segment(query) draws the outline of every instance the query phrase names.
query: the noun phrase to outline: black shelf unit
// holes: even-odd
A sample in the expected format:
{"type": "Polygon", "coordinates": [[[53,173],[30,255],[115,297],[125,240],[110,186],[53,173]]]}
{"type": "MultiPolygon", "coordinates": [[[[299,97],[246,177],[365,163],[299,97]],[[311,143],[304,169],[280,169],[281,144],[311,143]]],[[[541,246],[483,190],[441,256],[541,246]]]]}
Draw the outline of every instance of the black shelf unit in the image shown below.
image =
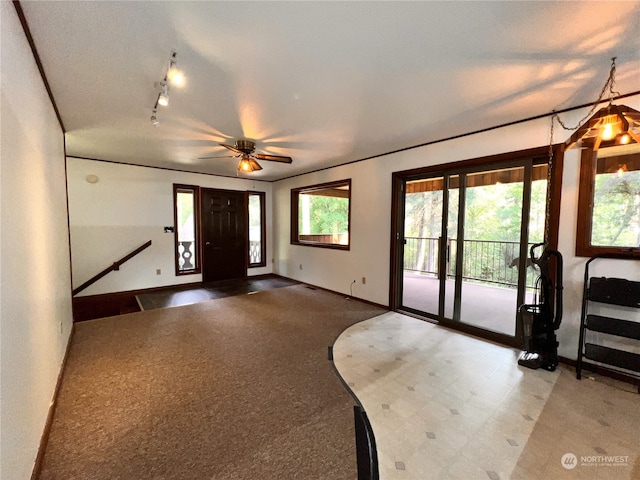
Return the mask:
{"type": "Polygon", "coordinates": [[[578,356],[576,366],[576,377],[580,380],[583,363],[583,359],[589,359],[606,365],[640,374],[640,354],[624,350],[586,342],[586,331],[598,332],[640,341],[640,322],[625,320],[613,317],[591,314],[590,309],[592,303],[635,308],[640,312],[640,282],[621,278],[603,277],[589,277],[589,267],[592,262],[600,258],[633,260],[635,258],[615,257],[604,255],[596,255],[588,260],[585,265],[584,284],[578,356]]]}

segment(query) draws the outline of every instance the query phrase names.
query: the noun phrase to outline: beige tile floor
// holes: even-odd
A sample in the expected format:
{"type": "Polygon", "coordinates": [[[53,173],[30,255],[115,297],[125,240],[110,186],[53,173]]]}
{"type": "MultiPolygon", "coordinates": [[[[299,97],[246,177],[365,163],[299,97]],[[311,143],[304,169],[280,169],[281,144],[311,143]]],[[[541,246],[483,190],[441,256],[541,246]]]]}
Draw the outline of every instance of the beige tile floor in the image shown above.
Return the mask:
{"type": "Polygon", "coordinates": [[[518,351],[459,333],[393,311],[350,327],[337,340],[333,348],[334,362],[339,372],[361,402],[370,420],[376,440],[381,479],[459,479],[463,480],[530,479],[640,479],[640,396],[631,385],[599,377],[576,380],[574,370],[561,365],[555,372],[526,369],[517,365],[518,351]]]}

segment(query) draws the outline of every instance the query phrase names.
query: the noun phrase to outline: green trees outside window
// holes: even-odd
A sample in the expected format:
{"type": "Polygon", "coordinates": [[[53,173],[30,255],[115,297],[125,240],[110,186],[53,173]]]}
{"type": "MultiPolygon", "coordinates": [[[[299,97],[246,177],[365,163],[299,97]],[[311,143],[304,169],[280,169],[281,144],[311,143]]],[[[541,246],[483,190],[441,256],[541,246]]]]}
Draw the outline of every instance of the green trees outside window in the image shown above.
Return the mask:
{"type": "Polygon", "coordinates": [[[594,204],[592,222],[591,245],[599,246],[640,247],[640,170],[628,171],[621,166],[615,173],[596,174],[594,193],[594,204]]]}
{"type": "Polygon", "coordinates": [[[350,200],[351,180],[341,181],[295,189],[292,190],[292,228],[291,243],[297,244],[345,249],[349,249],[350,200]]]}
{"type": "Polygon", "coordinates": [[[581,155],[581,168],[579,192],[577,233],[576,238],[576,254],[580,256],[592,256],[598,254],[640,258],[640,144],[630,144],[601,148],[595,152],[588,148],[584,148],[581,155]]]}

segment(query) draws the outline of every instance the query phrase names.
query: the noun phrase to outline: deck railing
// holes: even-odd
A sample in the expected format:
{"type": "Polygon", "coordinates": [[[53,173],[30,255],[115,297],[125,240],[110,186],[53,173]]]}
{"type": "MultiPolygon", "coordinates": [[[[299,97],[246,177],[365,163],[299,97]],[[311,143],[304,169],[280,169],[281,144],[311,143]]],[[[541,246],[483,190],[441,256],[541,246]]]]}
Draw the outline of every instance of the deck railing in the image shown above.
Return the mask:
{"type": "MultiPolygon", "coordinates": [[[[519,254],[519,242],[476,240],[464,240],[464,257],[462,273],[462,278],[465,280],[516,288],[518,280],[519,254]]],[[[438,247],[439,239],[431,237],[405,237],[404,262],[404,270],[416,272],[438,276],[438,247]]],[[[449,258],[447,264],[447,278],[453,278],[455,274],[455,260],[457,245],[457,239],[448,239],[447,246],[449,253],[449,258]]],[[[540,271],[527,260],[527,288],[533,288],[540,271]]],[[[534,244],[530,243],[527,248],[534,244]]]]}

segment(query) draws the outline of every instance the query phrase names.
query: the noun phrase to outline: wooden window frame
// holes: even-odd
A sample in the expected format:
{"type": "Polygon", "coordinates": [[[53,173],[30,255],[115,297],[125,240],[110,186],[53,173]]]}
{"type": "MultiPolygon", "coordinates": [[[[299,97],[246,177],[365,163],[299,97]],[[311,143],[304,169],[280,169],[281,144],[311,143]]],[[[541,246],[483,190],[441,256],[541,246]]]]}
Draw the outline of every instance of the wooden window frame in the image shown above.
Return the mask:
{"type": "Polygon", "coordinates": [[[584,148],[581,153],[577,221],[575,255],[578,257],[592,257],[596,255],[604,255],[612,257],[636,258],[640,259],[640,248],[636,247],[596,246],[591,244],[592,225],[594,200],[595,181],[597,166],[597,151],[594,151],[590,148],[584,148]]]}
{"type": "MultiPolygon", "coordinates": [[[[250,263],[250,253],[248,250],[248,258],[247,262],[248,268],[265,267],[267,263],[266,262],[266,192],[257,192],[249,191],[247,197],[247,217],[249,216],[249,197],[253,196],[257,196],[260,200],[261,233],[261,261],[256,263],[250,263]]],[[[249,218],[247,218],[247,238],[250,246],[249,231],[250,226],[249,223],[249,218]]]]}
{"type": "Polygon", "coordinates": [[[173,203],[174,225],[174,255],[175,275],[180,276],[196,274],[201,274],[201,260],[202,254],[200,238],[200,186],[181,184],[173,184],[173,203]],[[178,232],[177,205],[177,196],[180,191],[192,191],[194,196],[194,237],[196,257],[194,268],[187,270],[180,270],[179,265],[178,246],[178,232]]]}
{"type": "Polygon", "coordinates": [[[291,225],[290,244],[296,245],[343,250],[350,250],[351,240],[351,209],[352,183],[350,178],[337,181],[330,182],[291,189],[291,225]],[[347,185],[349,194],[348,199],[348,224],[347,231],[348,241],[346,245],[330,243],[314,242],[302,240],[299,239],[299,226],[298,222],[299,210],[299,194],[304,193],[331,188],[343,187],[347,185]]]}

